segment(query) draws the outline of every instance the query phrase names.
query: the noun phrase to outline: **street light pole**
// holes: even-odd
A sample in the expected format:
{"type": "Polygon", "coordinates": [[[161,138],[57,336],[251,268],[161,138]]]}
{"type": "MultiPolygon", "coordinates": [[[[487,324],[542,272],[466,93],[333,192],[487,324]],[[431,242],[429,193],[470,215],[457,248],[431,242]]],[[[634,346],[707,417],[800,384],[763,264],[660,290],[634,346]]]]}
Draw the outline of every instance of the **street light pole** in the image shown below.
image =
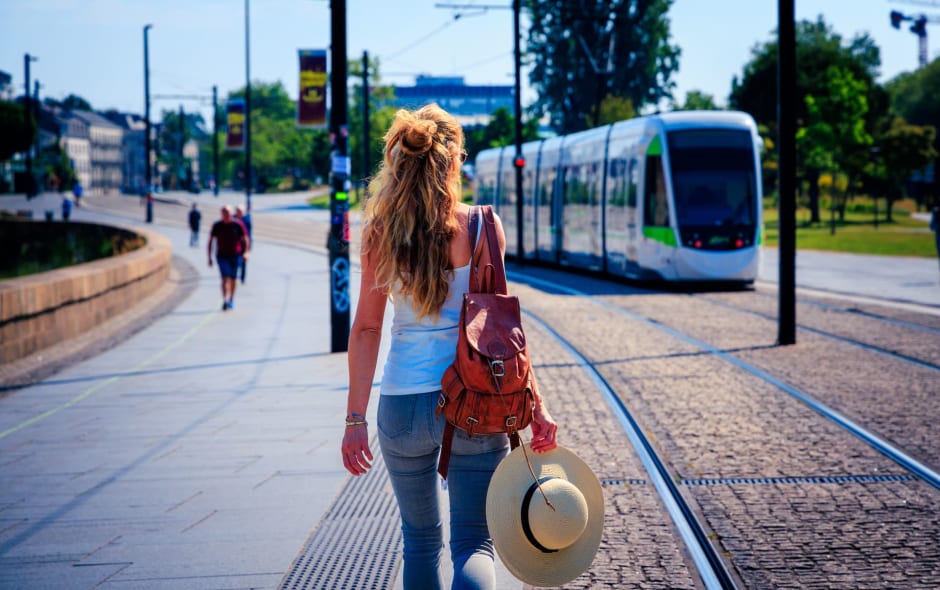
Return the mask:
{"type": "Polygon", "coordinates": [[[245,56],[246,78],[245,103],[244,135],[245,147],[245,182],[246,214],[250,214],[251,210],[251,186],[252,180],[251,159],[251,106],[250,73],[250,55],[249,0],[245,0],[245,56]]]}
{"type": "Polygon", "coordinates": [[[219,117],[218,108],[218,99],[217,86],[214,84],[213,89],[213,162],[214,177],[213,188],[214,197],[218,197],[220,180],[219,175],[219,161],[218,138],[219,117]]]}
{"type": "Polygon", "coordinates": [[[144,45],[144,80],[145,102],[145,177],[146,185],[144,191],[147,209],[146,216],[146,222],[151,224],[153,219],[152,184],[151,159],[151,130],[150,107],[149,72],[149,48],[148,33],[150,28],[152,28],[152,24],[148,24],[143,27],[144,45]]]}
{"type": "MultiPolygon", "coordinates": [[[[24,56],[25,83],[24,86],[24,108],[28,117],[32,117],[33,115],[30,80],[30,63],[34,61],[38,61],[38,58],[27,53],[24,56]]],[[[26,151],[26,183],[25,192],[28,199],[32,198],[35,194],[33,173],[32,168],[32,154],[33,146],[31,141],[30,147],[26,151]]],[[[36,121],[37,127],[35,131],[38,135],[38,121],[36,121]]]]}

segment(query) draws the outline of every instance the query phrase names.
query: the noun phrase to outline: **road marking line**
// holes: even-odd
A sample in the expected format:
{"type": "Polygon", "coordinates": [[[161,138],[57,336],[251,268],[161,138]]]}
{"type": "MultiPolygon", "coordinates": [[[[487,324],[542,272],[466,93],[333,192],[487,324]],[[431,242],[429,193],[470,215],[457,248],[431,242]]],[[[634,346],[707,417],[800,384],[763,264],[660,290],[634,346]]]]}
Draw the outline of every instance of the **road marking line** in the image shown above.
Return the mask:
{"type": "Polygon", "coordinates": [[[45,419],[86,399],[104,387],[151,364],[185,342],[219,312],[213,311],[207,314],[194,326],[175,341],[145,360],[133,367],[125,374],[113,376],[90,387],[74,398],[58,406],[7,430],[0,432],[0,439],[4,438],[45,419]]]}

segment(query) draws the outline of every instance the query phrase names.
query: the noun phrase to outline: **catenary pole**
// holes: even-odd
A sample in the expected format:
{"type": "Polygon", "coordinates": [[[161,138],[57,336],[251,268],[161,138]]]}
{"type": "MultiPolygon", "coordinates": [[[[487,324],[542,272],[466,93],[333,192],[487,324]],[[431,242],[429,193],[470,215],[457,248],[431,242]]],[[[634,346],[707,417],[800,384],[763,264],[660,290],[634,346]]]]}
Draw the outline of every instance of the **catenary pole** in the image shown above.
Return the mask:
{"type": "Polygon", "coordinates": [[[250,33],[249,18],[250,14],[249,5],[249,0],[245,0],[245,62],[246,78],[245,101],[244,136],[245,146],[245,184],[246,214],[251,212],[252,163],[251,150],[251,110],[250,65],[250,33]]]}
{"type": "Polygon", "coordinates": [[[149,30],[154,25],[148,24],[143,28],[144,44],[144,79],[145,101],[145,175],[146,186],[143,195],[146,201],[146,223],[152,223],[153,217],[152,182],[151,157],[151,129],[150,106],[149,73],[149,30]]]}
{"type": "Polygon", "coordinates": [[[779,290],[778,345],[790,345],[796,343],[795,252],[795,143],[796,123],[795,119],[796,87],[794,0],[778,0],[778,103],[779,221],[779,290]]]}
{"type": "Polygon", "coordinates": [[[520,36],[520,20],[521,0],[513,0],[514,50],[514,114],[515,156],[514,160],[516,193],[516,209],[517,263],[521,264],[524,260],[523,227],[523,168],[525,164],[525,160],[522,154],[522,120],[521,97],[521,59],[520,36]]]}
{"type": "Polygon", "coordinates": [[[363,195],[365,195],[367,188],[367,181],[371,172],[370,135],[370,110],[369,71],[368,52],[364,50],[362,60],[362,91],[363,113],[363,167],[361,177],[363,185],[363,195]]]}
{"type": "Polygon", "coordinates": [[[350,160],[347,149],[348,131],[346,24],[346,0],[331,0],[331,89],[330,134],[332,143],[331,164],[330,230],[328,240],[330,272],[331,330],[331,352],[347,352],[350,326],[349,252],[348,203],[350,160]]]}

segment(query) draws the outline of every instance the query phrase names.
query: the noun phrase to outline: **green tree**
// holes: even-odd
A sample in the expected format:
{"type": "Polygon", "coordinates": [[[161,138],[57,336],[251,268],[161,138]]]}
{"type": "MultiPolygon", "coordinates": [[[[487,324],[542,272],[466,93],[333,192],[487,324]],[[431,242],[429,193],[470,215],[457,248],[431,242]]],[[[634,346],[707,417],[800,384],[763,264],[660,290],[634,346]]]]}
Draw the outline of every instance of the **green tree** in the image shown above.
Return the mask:
{"type": "Polygon", "coordinates": [[[805,97],[807,116],[806,125],[797,132],[797,141],[803,151],[805,165],[809,168],[835,174],[841,172],[847,176],[847,187],[838,204],[839,218],[844,220],[845,204],[870,161],[869,149],[874,140],[865,127],[865,119],[868,109],[866,94],[867,86],[863,81],[859,80],[846,68],[831,66],[826,73],[826,83],[819,96],[809,95],[805,97]]]}
{"type": "Polygon", "coordinates": [[[673,110],[720,110],[716,104],[713,96],[698,90],[691,90],[686,93],[685,104],[680,106],[676,101],[672,103],[673,110]]]}
{"type": "Polygon", "coordinates": [[[34,119],[28,115],[24,107],[14,102],[0,101],[0,163],[9,160],[14,154],[25,151],[32,145],[36,131],[36,125],[34,119]]]}
{"type": "MultiPolygon", "coordinates": [[[[468,154],[468,161],[473,161],[480,151],[494,147],[513,145],[515,141],[515,118],[507,107],[499,107],[493,113],[489,122],[485,125],[478,125],[465,128],[465,141],[468,154]]],[[[523,122],[522,133],[523,142],[531,141],[538,138],[538,119],[529,119],[523,122]]]]}
{"type": "MultiPolygon", "coordinates": [[[[937,99],[940,94],[940,58],[936,58],[926,66],[910,73],[901,74],[886,84],[886,90],[890,96],[892,112],[902,117],[912,125],[931,126],[940,130],[940,103],[937,99]]],[[[933,203],[940,203],[940,161],[934,160],[933,203]]],[[[940,153],[940,136],[935,136],[933,148],[940,153]]]]}
{"type": "Polygon", "coordinates": [[[350,93],[349,128],[349,150],[352,168],[352,178],[362,182],[365,187],[368,183],[367,179],[373,175],[383,156],[384,144],[384,136],[393,121],[396,110],[391,104],[394,99],[394,87],[381,84],[380,63],[377,58],[369,57],[369,136],[368,140],[369,168],[364,170],[366,142],[364,138],[364,103],[362,89],[362,60],[349,61],[348,71],[353,83],[350,93]]]}
{"type": "MultiPolygon", "coordinates": [[[[296,127],[296,105],[279,82],[272,83],[254,82],[251,87],[251,124],[252,176],[255,187],[258,191],[277,190],[295,190],[305,188],[314,175],[325,175],[329,165],[328,135],[326,130],[300,129],[296,127]]],[[[244,153],[226,151],[221,159],[222,177],[232,179],[233,185],[237,185],[236,179],[244,177],[244,153]]],[[[244,98],[244,88],[230,94],[230,98],[244,98]]],[[[224,141],[220,141],[220,146],[224,146],[224,141]]]]}
{"type": "Polygon", "coordinates": [[[602,101],[599,108],[599,119],[595,122],[593,114],[589,115],[587,120],[589,127],[595,127],[614,123],[618,121],[631,119],[636,117],[636,112],[633,103],[629,98],[625,98],[612,95],[607,95],[602,101]]]}
{"type": "Polygon", "coordinates": [[[527,4],[531,25],[527,42],[527,54],[533,65],[529,80],[537,90],[539,97],[533,107],[537,118],[546,113],[550,115],[552,125],[561,133],[569,133],[587,128],[589,120],[600,121],[601,104],[607,95],[628,98],[636,108],[658,103],[662,98],[670,97],[674,84],[671,78],[678,68],[679,48],[669,43],[669,23],[667,13],[674,0],[613,0],[609,2],[576,3],[553,0],[530,0],[527,4]]]}
{"type": "Polygon", "coordinates": [[[919,126],[911,125],[899,117],[895,117],[878,137],[879,159],[882,165],[879,171],[887,186],[887,220],[891,222],[893,203],[905,196],[905,185],[914,173],[923,169],[938,157],[938,152],[934,147],[936,136],[936,129],[932,126],[919,126]]]}
{"type": "MultiPolygon", "coordinates": [[[[806,95],[821,96],[829,94],[827,72],[831,66],[841,67],[866,86],[867,111],[864,117],[866,131],[871,135],[880,120],[886,115],[888,107],[888,94],[875,82],[880,64],[879,48],[867,34],[857,35],[847,43],[825,23],[821,15],[816,21],[802,21],[796,24],[797,104],[797,124],[805,125],[809,117],[806,95]]],[[[751,60],[745,66],[740,81],[735,76],[729,101],[730,108],[747,112],[768,129],[771,141],[777,144],[777,42],[775,34],[771,40],[753,48],[751,60]]],[[[799,153],[803,172],[809,182],[810,212],[814,222],[819,222],[818,189],[819,170],[806,164],[804,154],[799,153]]]]}
{"type": "Polygon", "coordinates": [[[74,94],[70,94],[64,99],[60,101],[51,97],[47,97],[43,102],[48,105],[63,108],[68,110],[89,111],[93,110],[89,102],[80,96],[74,94]]]}

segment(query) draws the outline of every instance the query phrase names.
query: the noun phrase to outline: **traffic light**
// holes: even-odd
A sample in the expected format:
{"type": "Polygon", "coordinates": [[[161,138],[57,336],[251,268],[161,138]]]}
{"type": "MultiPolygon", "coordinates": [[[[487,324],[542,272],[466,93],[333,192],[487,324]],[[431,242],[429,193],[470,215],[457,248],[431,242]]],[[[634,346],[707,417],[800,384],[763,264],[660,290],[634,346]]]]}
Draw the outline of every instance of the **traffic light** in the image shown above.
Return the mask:
{"type": "Polygon", "coordinates": [[[514,166],[517,168],[524,168],[525,166],[526,161],[524,157],[520,155],[517,155],[514,159],[514,166]]]}
{"type": "Polygon", "coordinates": [[[927,34],[926,29],[926,25],[927,21],[926,16],[922,15],[916,19],[910,29],[910,31],[914,33],[919,37],[926,37],[927,34]]]}
{"type": "Polygon", "coordinates": [[[891,24],[895,29],[900,29],[900,23],[905,20],[905,16],[901,12],[892,10],[890,14],[891,24]]]}

